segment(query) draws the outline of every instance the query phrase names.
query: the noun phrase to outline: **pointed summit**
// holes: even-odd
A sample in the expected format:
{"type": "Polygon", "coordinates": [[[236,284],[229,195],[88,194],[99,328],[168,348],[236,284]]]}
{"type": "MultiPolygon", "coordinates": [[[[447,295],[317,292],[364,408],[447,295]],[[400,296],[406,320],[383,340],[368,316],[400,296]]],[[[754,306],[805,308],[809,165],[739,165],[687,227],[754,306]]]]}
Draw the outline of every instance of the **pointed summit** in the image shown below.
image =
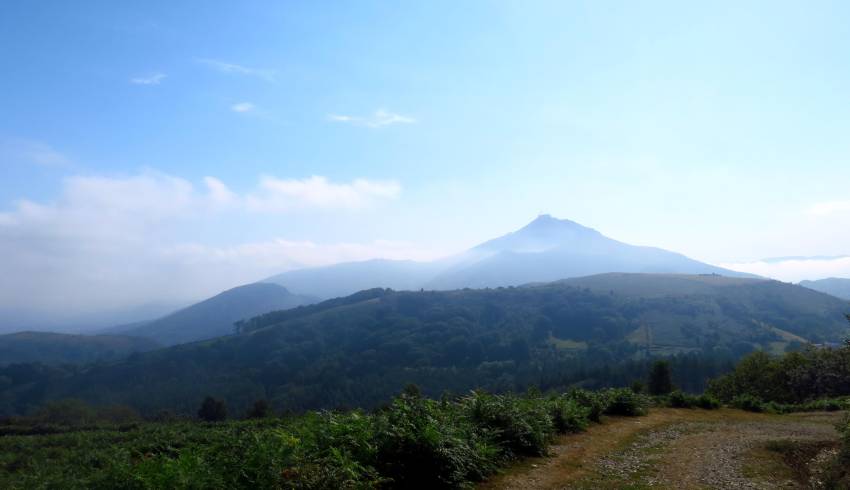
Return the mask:
{"type": "Polygon", "coordinates": [[[680,254],[657,248],[631,245],[607,237],[594,229],[567,219],[559,219],[548,214],[541,214],[518,230],[485,242],[462,253],[445,259],[426,263],[385,260],[370,262],[346,263],[320,268],[291,271],[268,279],[267,281],[287,285],[295,292],[329,298],[375,287],[391,287],[395,289],[433,289],[437,290],[507,286],[615,272],[624,273],[715,274],[735,276],[749,276],[693,260],[680,254]]]}
{"type": "Polygon", "coordinates": [[[522,228],[516,231],[489,241],[477,246],[474,250],[496,252],[513,252],[524,253],[544,251],[563,246],[578,246],[582,242],[593,241],[603,238],[597,231],[570,220],[555,218],[548,214],[542,214],[522,228]]]}

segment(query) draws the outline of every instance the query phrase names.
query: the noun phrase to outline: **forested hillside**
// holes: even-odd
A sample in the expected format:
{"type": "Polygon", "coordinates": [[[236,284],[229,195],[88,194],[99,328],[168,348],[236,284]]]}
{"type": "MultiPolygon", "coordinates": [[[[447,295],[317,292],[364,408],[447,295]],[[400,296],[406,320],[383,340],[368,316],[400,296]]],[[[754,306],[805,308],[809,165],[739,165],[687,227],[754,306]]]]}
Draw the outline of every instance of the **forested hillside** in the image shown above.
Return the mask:
{"type": "Polygon", "coordinates": [[[800,285],[810,289],[822,292],[846,300],[850,300],[850,279],[846,278],[827,278],[813,281],[801,281],[800,285]]]}
{"type": "Polygon", "coordinates": [[[53,369],[19,366],[0,371],[8,385],[0,395],[0,412],[19,412],[53,398],[74,397],[97,403],[128,404],[150,414],[162,408],[190,412],[205,395],[221,396],[240,411],[258,399],[269,399],[275,407],[295,410],[340,407],[374,407],[409,383],[417,383],[427,395],[437,396],[445,390],[461,393],[478,386],[492,391],[522,390],[533,384],[545,389],[577,384],[591,387],[627,384],[644,375],[650,356],[673,355],[680,386],[693,391],[702,390],[705,380],[727,368],[729,361],[758,348],[777,351],[792,350],[807,340],[839,342],[846,332],[845,304],[837,299],[795,286],[771,281],[731,279],[716,276],[613,275],[586,279],[586,284],[605,284],[604,288],[561,283],[525,287],[441,292],[398,292],[376,289],[314,305],[263,315],[240,324],[241,334],[132,356],[125,361],[76,369],[53,369]],[[638,281],[655,294],[636,295],[630,290],[638,281]]]}
{"type": "Polygon", "coordinates": [[[264,313],[293,307],[314,302],[315,298],[293,294],[280,285],[267,283],[255,283],[234,288],[156,320],[139,324],[123,331],[128,334],[151,339],[166,345],[172,345],[223,336],[233,333],[234,325],[236,321],[264,313]]]}
{"type": "Polygon", "coordinates": [[[15,363],[31,363],[36,362],[50,364],[89,363],[96,361],[116,360],[127,356],[135,352],[149,351],[157,348],[161,345],[149,339],[118,335],[80,335],[40,332],[22,332],[12,334],[0,335],[0,366],[15,363]]]}

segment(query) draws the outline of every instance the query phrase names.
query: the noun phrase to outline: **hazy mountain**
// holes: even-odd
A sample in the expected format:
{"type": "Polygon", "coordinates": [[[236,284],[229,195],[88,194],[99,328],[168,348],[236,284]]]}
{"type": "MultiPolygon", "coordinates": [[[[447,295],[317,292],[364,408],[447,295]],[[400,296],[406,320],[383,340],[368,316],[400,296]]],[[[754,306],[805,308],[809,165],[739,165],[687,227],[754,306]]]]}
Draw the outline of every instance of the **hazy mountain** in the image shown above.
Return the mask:
{"type": "Polygon", "coordinates": [[[804,287],[825,293],[846,300],[850,300],[850,279],[846,278],[826,278],[826,279],[807,281],[801,281],[799,284],[804,287]]]}
{"type": "Polygon", "coordinates": [[[426,284],[426,289],[453,289],[467,287],[491,287],[550,281],[610,272],[701,274],[713,273],[732,276],[752,277],[750,275],[727,270],[690,259],[680,254],[657,248],[628,245],[606,237],[597,231],[568,220],[559,220],[544,214],[520,230],[484,243],[472,249],[469,254],[480,259],[461,263],[443,272],[426,284]]]}
{"type": "Polygon", "coordinates": [[[127,326],[119,330],[125,334],[149,338],[166,345],[172,345],[216,337],[233,333],[235,322],[267,312],[286,309],[314,302],[314,298],[308,296],[292,294],[285,288],[277,284],[265,283],[255,283],[237,287],[153,321],[127,326]]]}
{"type": "Polygon", "coordinates": [[[606,237],[597,231],[568,220],[560,220],[547,215],[541,215],[522,229],[483,243],[457,256],[433,262],[379,260],[340,264],[326,267],[297,270],[271,277],[265,281],[283,285],[296,292],[325,298],[336,297],[375,287],[387,287],[398,290],[434,289],[439,290],[517,285],[610,272],[676,273],[691,274],[714,273],[731,276],[754,277],[747,274],[720,268],[690,259],[680,254],[656,248],[629,245],[606,237]]]}
{"type": "Polygon", "coordinates": [[[378,287],[390,288],[397,290],[413,290],[421,288],[425,283],[446,267],[442,262],[424,262],[376,259],[367,261],[344,263],[323,267],[294,270],[268,278],[264,282],[279,284],[299,293],[324,298],[330,298],[349,295],[362,290],[378,287]]]}
{"type": "Polygon", "coordinates": [[[20,332],[15,334],[0,335],[0,364],[24,363],[37,362],[48,364],[81,363],[114,360],[125,357],[132,353],[152,350],[161,346],[152,340],[137,337],[114,335],[78,335],[43,332],[20,332]]]}
{"type": "Polygon", "coordinates": [[[439,395],[445,389],[459,394],[475,387],[501,391],[535,384],[543,388],[571,383],[593,386],[599,381],[590,373],[619,373],[618,382],[629,383],[634,375],[623,362],[648,358],[647,354],[694,354],[689,363],[716,366],[757,348],[778,352],[807,340],[838,342],[847,334],[846,302],[799,286],[766,280],[721,277],[630,274],[608,274],[547,284],[505,288],[449,291],[401,292],[377,289],[312,305],[265,314],[246,322],[240,334],[134,355],[132,359],[92,369],[23,375],[0,370],[0,375],[9,378],[10,387],[0,399],[0,413],[56,398],[80,398],[98,403],[125,403],[150,413],[166,407],[191,413],[205,395],[222,396],[236,413],[262,397],[278,406],[293,409],[375,406],[413,381],[427,393],[439,395]]]}
{"type": "Polygon", "coordinates": [[[110,309],[82,314],[66,311],[51,311],[24,309],[0,309],[0,334],[27,331],[53,332],[75,334],[81,333],[94,334],[111,330],[111,326],[119,324],[130,324],[145,321],[163,316],[176,310],[183,305],[167,303],[150,303],[126,308],[110,309]]]}

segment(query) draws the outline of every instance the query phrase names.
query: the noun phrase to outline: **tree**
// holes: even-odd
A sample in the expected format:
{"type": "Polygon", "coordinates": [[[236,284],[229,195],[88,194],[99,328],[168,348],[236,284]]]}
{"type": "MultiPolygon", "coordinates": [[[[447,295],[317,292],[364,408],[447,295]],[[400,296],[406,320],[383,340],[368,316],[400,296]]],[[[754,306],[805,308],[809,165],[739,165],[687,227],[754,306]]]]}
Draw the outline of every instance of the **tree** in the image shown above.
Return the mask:
{"type": "Polygon", "coordinates": [[[207,395],[197,413],[199,419],[210,422],[224,421],[227,417],[227,411],[225,403],[223,400],[219,400],[207,395]]]}
{"type": "Polygon", "coordinates": [[[648,390],[651,395],[664,395],[673,391],[673,386],[671,376],[670,362],[666,361],[656,361],[652,367],[649,375],[648,386],[648,390]]]}
{"type": "Polygon", "coordinates": [[[267,400],[261,399],[256,401],[251,409],[247,412],[247,418],[255,418],[253,419],[263,418],[267,417],[271,415],[271,409],[270,405],[267,400]]]}
{"type": "Polygon", "coordinates": [[[645,390],[645,385],[643,381],[638,380],[634,380],[631,385],[631,389],[633,393],[639,394],[644,392],[645,390]]]}

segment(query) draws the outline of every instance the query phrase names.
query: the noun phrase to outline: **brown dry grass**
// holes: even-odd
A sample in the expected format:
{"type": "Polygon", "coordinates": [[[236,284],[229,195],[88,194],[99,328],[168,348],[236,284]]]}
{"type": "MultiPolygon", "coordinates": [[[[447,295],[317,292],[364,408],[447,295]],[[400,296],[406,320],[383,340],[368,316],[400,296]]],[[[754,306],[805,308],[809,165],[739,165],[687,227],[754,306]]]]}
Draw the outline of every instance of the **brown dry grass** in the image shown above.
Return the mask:
{"type": "Polygon", "coordinates": [[[786,439],[822,442],[837,439],[833,426],[842,415],[834,413],[783,415],[758,414],[729,409],[711,411],[680,409],[653,409],[648,416],[634,418],[612,417],[580,434],[561,437],[552,448],[551,457],[527,459],[479,486],[484,489],[642,488],[769,488],[773,485],[795,486],[789,478],[796,474],[780,456],[761,452],[767,442],[786,439]],[[763,468],[768,470],[753,473],[752,468],[763,468]],[[747,476],[757,476],[759,480],[751,482],[747,476]]]}

